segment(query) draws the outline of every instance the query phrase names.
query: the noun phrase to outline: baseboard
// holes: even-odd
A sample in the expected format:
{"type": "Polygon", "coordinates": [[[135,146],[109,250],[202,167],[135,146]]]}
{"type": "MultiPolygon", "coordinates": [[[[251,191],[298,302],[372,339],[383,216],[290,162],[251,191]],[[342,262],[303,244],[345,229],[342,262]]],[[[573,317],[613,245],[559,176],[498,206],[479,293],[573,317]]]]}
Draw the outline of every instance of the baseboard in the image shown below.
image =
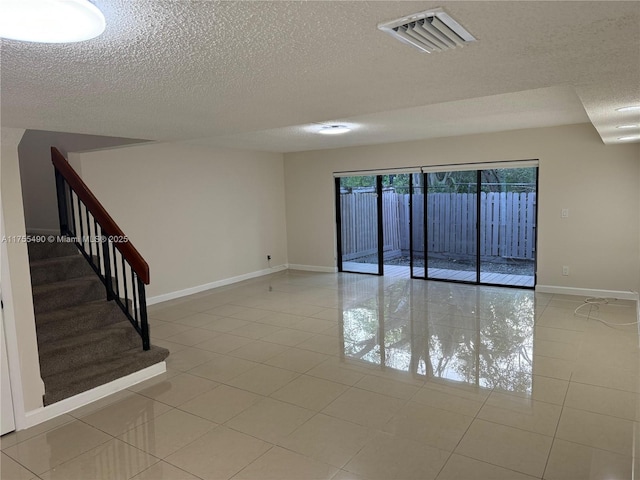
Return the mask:
{"type": "Polygon", "coordinates": [[[629,300],[638,301],[638,293],[631,291],[618,291],[594,289],[589,289],[572,287],[568,287],[545,285],[537,285],[535,288],[535,292],[556,294],[571,295],[585,297],[594,297],[615,298],[623,300],[629,300]]]}
{"type": "Polygon", "coordinates": [[[332,267],[314,266],[310,265],[292,264],[288,264],[288,268],[292,270],[297,270],[317,272],[330,273],[335,273],[338,271],[336,267],[332,267]]]}
{"type": "Polygon", "coordinates": [[[22,422],[16,419],[16,430],[22,430],[31,427],[69,412],[112,394],[126,389],[141,382],[166,372],[166,363],[163,361],[151,366],[90,390],[57,402],[51,405],[27,412],[22,422]]]}
{"type": "Polygon", "coordinates": [[[259,277],[279,272],[287,269],[287,265],[274,266],[274,267],[220,280],[213,282],[181,290],[147,298],[147,305],[151,305],[190,295],[216,288],[259,277]]]}

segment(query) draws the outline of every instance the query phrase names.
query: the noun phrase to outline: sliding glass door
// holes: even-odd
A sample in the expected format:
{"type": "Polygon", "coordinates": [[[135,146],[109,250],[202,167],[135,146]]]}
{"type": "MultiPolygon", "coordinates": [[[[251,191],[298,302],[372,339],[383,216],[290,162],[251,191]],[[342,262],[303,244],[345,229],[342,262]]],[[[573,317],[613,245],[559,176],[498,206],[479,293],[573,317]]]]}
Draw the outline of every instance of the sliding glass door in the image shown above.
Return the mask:
{"type": "Polygon", "coordinates": [[[336,191],[336,217],[338,221],[338,266],[340,271],[381,275],[390,275],[408,278],[410,274],[410,208],[409,195],[411,174],[398,172],[387,174],[337,177],[335,181],[336,191]]]}
{"type": "Polygon", "coordinates": [[[410,255],[409,257],[410,237],[409,230],[410,226],[409,215],[409,192],[410,174],[401,174],[381,175],[382,197],[383,263],[384,275],[409,277],[410,255]]]}
{"type": "Polygon", "coordinates": [[[441,170],[412,175],[410,192],[412,277],[429,279],[511,286],[535,287],[537,166],[520,168],[495,168],[476,170],[441,170]]]}
{"type": "Polygon", "coordinates": [[[336,178],[336,199],[339,234],[339,271],[375,274],[382,275],[379,249],[381,232],[379,187],[380,180],[378,176],[351,176],[336,178]]]}
{"type": "Polygon", "coordinates": [[[537,168],[522,168],[480,170],[480,186],[481,190],[480,203],[480,283],[534,287],[536,238],[536,202],[537,168]]]}
{"type": "Polygon", "coordinates": [[[522,166],[475,169],[431,169],[423,173],[402,173],[336,177],[336,216],[338,223],[338,271],[498,285],[529,287],[535,286],[537,168],[532,161],[522,166]]]}
{"type": "Polygon", "coordinates": [[[426,174],[427,196],[426,222],[428,278],[443,280],[454,280],[466,282],[476,282],[478,261],[477,254],[476,216],[477,206],[477,171],[446,171],[426,174]]]}
{"type": "Polygon", "coordinates": [[[410,197],[409,201],[410,207],[410,251],[411,277],[416,278],[425,278],[425,251],[425,240],[426,228],[425,216],[426,206],[426,190],[424,180],[425,176],[421,173],[410,174],[410,197]]]}

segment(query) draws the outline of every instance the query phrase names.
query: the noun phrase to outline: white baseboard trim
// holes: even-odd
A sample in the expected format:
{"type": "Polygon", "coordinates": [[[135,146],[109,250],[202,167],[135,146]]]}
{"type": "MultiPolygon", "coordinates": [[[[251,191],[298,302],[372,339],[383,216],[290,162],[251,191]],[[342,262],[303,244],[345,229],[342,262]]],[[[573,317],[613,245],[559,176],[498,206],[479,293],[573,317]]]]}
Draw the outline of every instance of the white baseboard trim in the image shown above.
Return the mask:
{"type": "Polygon", "coordinates": [[[39,408],[25,413],[24,419],[20,422],[16,421],[17,430],[22,430],[36,425],[64,414],[112,394],[123,390],[141,382],[166,372],[166,363],[163,361],[149,367],[90,390],[60,401],[48,406],[39,408]]]}
{"type": "Polygon", "coordinates": [[[294,264],[289,264],[287,268],[294,270],[310,271],[314,272],[333,273],[337,273],[337,267],[328,267],[308,265],[294,264]]]}
{"type": "Polygon", "coordinates": [[[228,278],[205,284],[185,289],[147,298],[147,305],[151,305],[190,295],[202,292],[208,290],[263,276],[283,271],[287,269],[287,264],[261,270],[237,276],[228,278]]]}
{"type": "Polygon", "coordinates": [[[534,288],[536,292],[544,293],[570,295],[585,297],[594,297],[615,298],[623,300],[631,300],[638,301],[638,293],[630,291],[618,291],[594,289],[589,289],[572,287],[568,287],[545,285],[538,285],[534,288]]]}

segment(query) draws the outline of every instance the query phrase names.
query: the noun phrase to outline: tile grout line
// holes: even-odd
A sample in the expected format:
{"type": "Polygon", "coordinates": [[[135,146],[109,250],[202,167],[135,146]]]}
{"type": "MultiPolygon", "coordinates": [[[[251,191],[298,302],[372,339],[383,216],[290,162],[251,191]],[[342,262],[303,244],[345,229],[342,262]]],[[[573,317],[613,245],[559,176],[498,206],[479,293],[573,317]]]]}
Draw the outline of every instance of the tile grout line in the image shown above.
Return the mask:
{"type": "MultiPolygon", "coordinates": [[[[20,466],[35,476],[35,478],[40,478],[40,476],[34,472],[29,468],[21,463],[21,462],[7,454],[2,451],[2,454],[6,455],[9,459],[13,461],[20,466]]],[[[41,475],[47,472],[43,472],[41,475]]]]}
{"type": "MultiPolygon", "coordinates": [[[[433,478],[437,480],[437,478],[442,472],[451,458],[454,454],[462,441],[467,434],[474,422],[478,419],[478,415],[489,399],[491,394],[495,391],[495,388],[492,388],[480,407],[474,415],[472,420],[461,436],[455,446],[452,450],[435,477],[433,478]]],[[[473,459],[479,461],[481,460],[475,459],[473,459]]]]}
{"type": "Polygon", "coordinates": [[[542,478],[545,477],[555,442],[560,423],[564,412],[566,402],[571,384],[571,379],[573,376],[573,370],[572,370],[564,397],[561,410],[556,426],[547,458],[544,466],[542,478]]]}

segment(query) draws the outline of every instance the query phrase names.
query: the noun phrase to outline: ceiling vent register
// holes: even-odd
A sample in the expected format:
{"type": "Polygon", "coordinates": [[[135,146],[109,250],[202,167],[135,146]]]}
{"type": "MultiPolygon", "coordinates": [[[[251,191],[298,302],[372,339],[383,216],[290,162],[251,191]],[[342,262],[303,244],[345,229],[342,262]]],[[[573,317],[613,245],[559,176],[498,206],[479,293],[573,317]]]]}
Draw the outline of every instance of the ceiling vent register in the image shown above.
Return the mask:
{"type": "Polygon", "coordinates": [[[460,48],[469,43],[478,41],[472,35],[442,9],[438,8],[411,15],[395,20],[379,24],[378,28],[404,43],[412,46],[426,53],[440,52],[456,48],[460,48]]]}

